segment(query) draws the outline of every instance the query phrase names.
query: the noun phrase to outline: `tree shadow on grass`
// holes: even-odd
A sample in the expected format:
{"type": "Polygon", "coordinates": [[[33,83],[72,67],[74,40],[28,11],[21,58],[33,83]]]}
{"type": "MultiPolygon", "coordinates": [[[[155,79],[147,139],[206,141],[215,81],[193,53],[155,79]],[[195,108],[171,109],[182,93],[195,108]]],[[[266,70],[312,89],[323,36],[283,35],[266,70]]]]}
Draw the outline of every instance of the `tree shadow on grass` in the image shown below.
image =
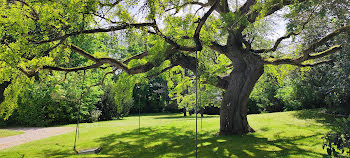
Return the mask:
{"type": "MultiPolygon", "coordinates": [[[[101,153],[103,155],[114,157],[178,157],[180,158],[195,157],[195,133],[191,131],[179,132],[184,129],[173,127],[169,128],[143,128],[138,136],[138,130],[119,134],[113,134],[97,139],[103,149],[101,153]]],[[[229,157],[233,156],[242,157],[283,157],[295,154],[313,157],[320,154],[318,153],[313,153],[307,150],[300,148],[296,142],[296,141],[316,136],[317,135],[286,138],[281,138],[277,140],[269,140],[266,138],[261,138],[257,137],[252,134],[241,136],[217,136],[207,132],[200,134],[198,142],[198,157],[229,157]]]]}
{"type": "Polygon", "coordinates": [[[297,112],[293,115],[297,118],[300,119],[311,119],[316,120],[317,123],[321,123],[322,124],[328,128],[333,129],[340,126],[340,125],[336,120],[337,117],[332,115],[329,115],[325,114],[325,110],[323,109],[306,109],[308,110],[295,111],[297,112]]]}
{"type": "MultiPolygon", "coordinates": [[[[154,117],[154,119],[192,119],[196,118],[195,115],[189,116],[185,116],[187,117],[175,115],[173,116],[166,116],[154,117]]],[[[203,118],[217,118],[220,116],[216,115],[204,115],[203,118]]],[[[198,116],[198,120],[199,119],[202,117],[198,116]]]]}
{"type": "MultiPolygon", "coordinates": [[[[111,134],[94,140],[102,146],[102,151],[98,154],[88,156],[95,157],[123,157],[127,158],[154,157],[176,157],[180,158],[195,157],[195,133],[178,127],[156,127],[152,128],[141,128],[141,133],[138,135],[138,129],[118,134],[111,134]]],[[[217,158],[226,157],[284,157],[296,154],[311,157],[319,156],[321,154],[311,152],[300,147],[300,140],[307,139],[318,135],[292,137],[284,138],[279,138],[275,140],[269,140],[266,138],[255,136],[254,134],[250,134],[242,136],[222,136],[214,135],[213,132],[200,132],[198,139],[198,157],[219,157],[217,158]]],[[[46,157],[67,157],[75,155],[71,150],[52,150],[45,150],[46,157]]],[[[88,157],[84,155],[80,157],[88,157]]],[[[312,144],[315,146],[318,144],[312,144]]]]}

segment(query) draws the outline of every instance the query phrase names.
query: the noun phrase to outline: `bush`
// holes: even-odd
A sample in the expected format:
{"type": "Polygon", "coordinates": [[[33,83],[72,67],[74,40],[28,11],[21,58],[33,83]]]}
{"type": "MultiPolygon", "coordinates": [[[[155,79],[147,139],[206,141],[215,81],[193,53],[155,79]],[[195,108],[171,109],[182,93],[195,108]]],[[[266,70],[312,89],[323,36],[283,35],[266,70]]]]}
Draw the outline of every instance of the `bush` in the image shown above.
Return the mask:
{"type": "Polygon", "coordinates": [[[134,87],[138,79],[137,77],[139,76],[135,75],[128,75],[127,73],[123,72],[117,76],[117,80],[115,85],[114,86],[115,90],[115,94],[114,99],[117,106],[117,117],[120,118],[127,116],[128,116],[129,113],[131,108],[132,108],[134,101],[132,96],[134,87]]]}
{"type": "Polygon", "coordinates": [[[163,112],[169,101],[167,85],[166,81],[160,77],[156,77],[148,82],[149,83],[143,82],[139,83],[134,86],[133,92],[132,96],[134,101],[134,105],[131,109],[130,113],[138,113],[140,109],[142,113],[156,113],[163,112]]]}
{"type": "Polygon", "coordinates": [[[340,157],[350,157],[350,115],[347,119],[343,118],[344,119],[337,119],[337,121],[339,124],[340,125],[338,129],[335,129],[335,131],[330,132],[323,137],[321,138],[324,139],[323,148],[324,149],[326,149],[329,156],[340,157]]]}
{"type": "Polygon", "coordinates": [[[261,109],[260,109],[255,101],[250,99],[250,97],[247,104],[248,110],[248,114],[257,114],[261,113],[261,109]]]}
{"type": "Polygon", "coordinates": [[[18,108],[14,112],[7,122],[10,124],[18,125],[31,126],[47,126],[60,124],[75,123],[77,120],[77,113],[80,105],[80,118],[81,122],[92,122],[91,112],[96,109],[95,105],[99,99],[100,94],[101,96],[101,91],[96,87],[91,88],[89,93],[84,97],[80,100],[82,93],[86,91],[87,86],[86,85],[84,91],[82,91],[80,86],[76,86],[82,84],[82,82],[78,76],[78,74],[71,74],[67,79],[68,81],[64,83],[58,83],[54,81],[43,81],[40,83],[35,83],[29,86],[27,90],[19,97],[18,108]]]}
{"type": "Polygon", "coordinates": [[[102,112],[103,111],[97,110],[92,110],[90,114],[91,116],[91,122],[95,122],[99,121],[99,117],[101,116],[102,112]]]}
{"type": "Polygon", "coordinates": [[[97,103],[96,107],[101,111],[101,116],[100,114],[99,120],[110,120],[116,117],[117,117],[117,105],[116,105],[114,97],[115,97],[115,86],[114,88],[113,84],[108,84],[103,87],[103,92],[104,92],[101,97],[101,100],[97,103]]]}
{"type": "Polygon", "coordinates": [[[277,78],[272,75],[268,73],[266,73],[260,78],[258,83],[255,86],[251,94],[250,99],[251,103],[248,103],[248,109],[250,105],[251,106],[257,105],[257,107],[254,107],[256,111],[258,106],[259,111],[270,112],[279,112],[284,110],[284,107],[282,101],[277,97],[276,96],[278,89],[281,88],[279,83],[278,82],[277,78]]]}
{"type": "Polygon", "coordinates": [[[55,122],[55,117],[57,121],[57,115],[62,112],[63,109],[65,111],[69,109],[65,109],[59,105],[51,98],[51,94],[55,89],[49,86],[32,85],[20,98],[18,104],[18,108],[14,112],[10,118],[9,121],[13,124],[29,126],[47,126],[55,122]]]}
{"type": "Polygon", "coordinates": [[[293,84],[293,80],[289,80],[289,83],[287,80],[287,83],[282,87],[277,90],[276,94],[276,98],[277,98],[282,101],[283,106],[284,105],[283,109],[286,111],[297,110],[299,110],[303,108],[303,105],[298,98],[296,94],[297,90],[296,89],[295,84],[293,84]]]}

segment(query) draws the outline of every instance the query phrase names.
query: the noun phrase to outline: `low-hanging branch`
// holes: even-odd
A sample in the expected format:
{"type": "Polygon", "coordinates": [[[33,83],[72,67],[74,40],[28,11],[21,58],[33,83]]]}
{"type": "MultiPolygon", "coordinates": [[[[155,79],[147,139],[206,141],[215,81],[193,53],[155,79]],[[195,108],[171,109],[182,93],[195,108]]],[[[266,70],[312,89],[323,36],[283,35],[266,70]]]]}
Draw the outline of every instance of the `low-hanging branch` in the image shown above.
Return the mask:
{"type": "Polygon", "coordinates": [[[19,67],[18,69],[26,75],[26,76],[31,77],[36,76],[39,72],[41,70],[52,70],[56,71],[73,72],[84,70],[100,68],[102,69],[106,69],[107,67],[100,67],[105,64],[109,64],[110,66],[109,67],[115,67],[119,69],[122,69],[127,72],[131,74],[141,73],[142,72],[136,69],[141,69],[140,67],[134,68],[128,68],[126,65],[128,62],[134,59],[139,59],[144,57],[149,54],[147,53],[142,53],[134,56],[127,59],[123,62],[121,62],[112,58],[97,58],[80,48],[72,44],[71,43],[70,47],[72,50],[90,60],[96,63],[88,66],[85,66],[69,68],[59,67],[46,65],[41,67],[41,68],[34,70],[27,70],[23,68],[19,67]]]}

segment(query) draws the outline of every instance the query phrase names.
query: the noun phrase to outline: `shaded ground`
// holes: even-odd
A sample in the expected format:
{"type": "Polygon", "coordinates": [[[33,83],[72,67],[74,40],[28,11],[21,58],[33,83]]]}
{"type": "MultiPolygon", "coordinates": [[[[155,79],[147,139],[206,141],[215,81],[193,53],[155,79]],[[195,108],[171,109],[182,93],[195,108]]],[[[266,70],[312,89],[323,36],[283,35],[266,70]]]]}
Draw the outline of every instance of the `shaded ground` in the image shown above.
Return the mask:
{"type": "Polygon", "coordinates": [[[22,144],[32,141],[37,140],[48,137],[58,135],[69,132],[74,130],[74,128],[70,127],[49,127],[45,128],[11,128],[6,130],[10,130],[21,131],[25,133],[23,134],[6,137],[0,138],[0,150],[3,149],[10,147],[16,146],[22,144]]]}
{"type": "MultiPolygon", "coordinates": [[[[73,150],[74,132],[72,132],[27,143],[11,148],[0,150],[0,157],[90,157],[147,158],[161,158],[166,157],[173,158],[177,157],[180,158],[195,157],[195,117],[189,117],[183,118],[182,114],[154,114],[141,116],[141,133],[138,132],[138,116],[125,117],[123,120],[107,121],[92,123],[82,123],[80,127],[80,136],[77,143],[77,149],[79,150],[102,147],[102,151],[98,154],[88,155],[76,155],[73,150]]],[[[308,157],[312,158],[319,157],[327,157],[326,152],[322,148],[322,137],[331,129],[332,123],[332,119],[323,116],[319,114],[318,110],[307,110],[305,111],[300,111],[250,115],[248,117],[250,124],[257,132],[242,136],[218,136],[219,126],[219,116],[208,116],[203,118],[203,125],[202,129],[198,119],[198,157],[205,158],[211,158],[215,157],[222,158],[228,157],[232,158],[251,157],[308,157]]],[[[75,125],[67,125],[73,127],[75,125]]]]}

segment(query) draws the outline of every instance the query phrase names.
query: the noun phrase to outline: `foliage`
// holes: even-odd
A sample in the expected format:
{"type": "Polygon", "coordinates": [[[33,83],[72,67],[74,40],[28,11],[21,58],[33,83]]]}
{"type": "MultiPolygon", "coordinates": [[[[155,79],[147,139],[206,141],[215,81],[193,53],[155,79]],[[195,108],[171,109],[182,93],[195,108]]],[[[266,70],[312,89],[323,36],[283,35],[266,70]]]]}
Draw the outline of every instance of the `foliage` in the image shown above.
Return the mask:
{"type": "Polygon", "coordinates": [[[123,117],[128,116],[129,113],[134,103],[133,97],[132,96],[134,87],[137,82],[139,82],[139,76],[135,75],[136,76],[128,75],[127,73],[123,72],[118,75],[118,80],[116,81],[115,88],[115,97],[114,97],[117,108],[118,117],[123,117]]]}
{"type": "Polygon", "coordinates": [[[141,82],[135,85],[133,91],[133,95],[134,105],[131,109],[130,113],[138,113],[139,111],[143,113],[156,113],[163,112],[168,103],[169,103],[168,90],[166,81],[160,77],[157,77],[147,82],[141,82]]]}
{"type": "Polygon", "coordinates": [[[91,118],[91,122],[95,122],[99,121],[99,117],[102,115],[102,111],[98,110],[93,110],[90,112],[91,118]]]}
{"type": "Polygon", "coordinates": [[[109,120],[110,120],[117,117],[117,105],[116,105],[114,97],[115,97],[116,93],[114,84],[116,83],[112,82],[108,84],[107,84],[102,87],[103,93],[101,96],[101,100],[97,103],[96,108],[101,111],[101,116],[100,114],[99,120],[104,120],[102,121],[109,120]]]}
{"type": "Polygon", "coordinates": [[[251,102],[250,104],[254,106],[255,105],[251,103],[256,103],[257,106],[260,111],[269,112],[274,112],[283,111],[284,109],[283,104],[280,99],[276,97],[278,89],[280,88],[280,85],[276,77],[274,76],[268,71],[260,78],[257,84],[253,90],[250,97],[251,102]]]}
{"type": "MultiPolygon", "coordinates": [[[[334,61],[330,64],[320,65],[304,73],[298,73],[293,76],[292,77],[295,83],[292,84],[298,89],[295,89],[297,96],[296,96],[305,108],[327,107],[330,113],[350,114],[348,106],[350,102],[350,71],[349,66],[350,48],[348,44],[350,40],[349,32],[340,35],[324,44],[322,48],[337,44],[341,44],[343,46],[339,53],[330,55],[330,58],[334,61]]],[[[307,24],[311,26],[316,26],[323,29],[315,29],[312,27],[304,27],[304,33],[301,37],[305,43],[309,43],[320,38],[320,35],[324,35],[330,32],[328,28],[336,26],[339,27],[343,26],[349,23],[349,7],[350,2],[348,1],[338,0],[340,1],[324,1],[315,8],[310,4],[317,2],[317,0],[307,4],[311,6],[305,6],[297,5],[298,9],[303,11],[313,9],[315,13],[313,19],[307,24]]],[[[294,17],[290,24],[291,25],[295,26],[295,24],[307,20],[302,16],[292,16],[294,17]]]]}
{"type": "MultiPolygon", "coordinates": [[[[80,101],[80,99],[87,89],[86,85],[83,91],[81,88],[82,84],[82,74],[73,73],[67,76],[66,82],[61,82],[59,74],[51,76],[44,82],[36,82],[29,86],[29,88],[20,96],[19,107],[9,119],[9,122],[13,124],[31,126],[44,126],[60,124],[72,123],[76,122],[78,109],[81,105],[80,112],[81,122],[91,122],[93,119],[92,112],[96,110],[95,105],[98,101],[99,97],[103,92],[96,87],[91,88],[89,93],[84,96],[80,101]]],[[[88,80],[85,84],[89,83],[88,80]]]]}
{"type": "Polygon", "coordinates": [[[321,138],[324,140],[323,147],[327,152],[327,153],[329,156],[340,157],[349,157],[350,155],[350,114],[349,116],[346,120],[345,118],[341,119],[337,119],[339,126],[336,130],[328,133],[323,137],[321,138]]]}

